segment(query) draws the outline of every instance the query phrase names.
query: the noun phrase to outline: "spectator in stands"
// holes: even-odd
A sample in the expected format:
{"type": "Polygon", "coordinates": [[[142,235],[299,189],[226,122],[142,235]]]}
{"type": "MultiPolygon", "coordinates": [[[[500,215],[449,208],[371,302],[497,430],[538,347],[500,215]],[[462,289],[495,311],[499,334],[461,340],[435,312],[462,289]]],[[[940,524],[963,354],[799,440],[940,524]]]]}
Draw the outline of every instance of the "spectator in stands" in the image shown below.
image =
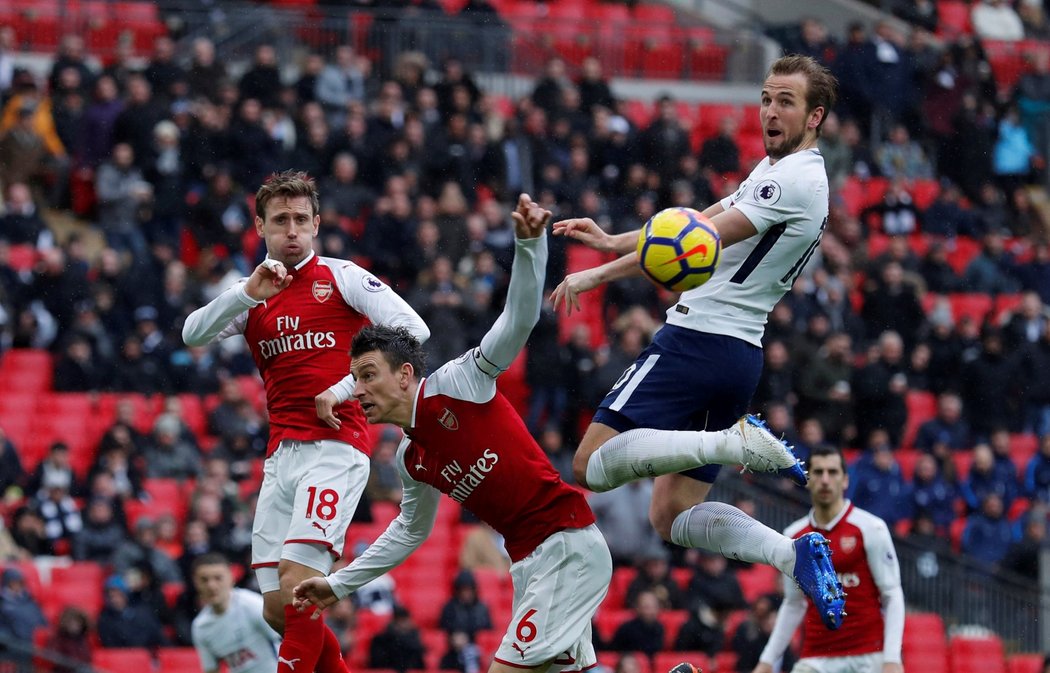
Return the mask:
{"type": "Polygon", "coordinates": [[[794,388],[798,397],[796,412],[799,417],[816,417],[831,436],[839,437],[849,417],[852,403],[851,382],[853,369],[852,356],[852,341],[848,334],[837,332],[829,335],[807,364],[799,370],[794,388]]]}
{"type": "Polygon", "coordinates": [[[385,427],[380,434],[379,440],[371,452],[371,466],[367,488],[368,497],[371,502],[386,502],[396,504],[400,504],[402,493],[402,483],[395,459],[398,445],[402,435],[394,427],[385,427]]]}
{"type": "Polygon", "coordinates": [[[543,76],[536,79],[530,98],[533,103],[549,115],[554,115],[558,112],[561,99],[561,89],[572,85],[572,81],[567,78],[565,61],[558,57],[553,57],[546,62],[543,76]]]}
{"type": "Polygon", "coordinates": [[[661,610],[684,608],[685,597],[676,580],[671,576],[669,563],[670,555],[666,548],[653,546],[650,550],[640,554],[636,563],[637,573],[626,589],[625,603],[627,607],[636,607],[637,600],[643,592],[655,595],[659,602],[661,610]]]}
{"type": "Polygon", "coordinates": [[[786,345],[781,340],[772,340],[763,345],[764,364],[761,376],[752,402],[757,406],[764,406],[770,402],[778,402],[794,404],[796,398],[794,384],[796,373],[786,345]]]}
{"type": "Polygon", "coordinates": [[[633,608],[635,616],[622,624],[617,628],[609,644],[609,649],[622,652],[639,652],[651,657],[657,652],[663,649],[663,645],[665,638],[665,629],[659,618],[661,608],[659,598],[653,592],[643,591],[637,597],[633,608]]]}
{"type": "Polygon", "coordinates": [[[961,485],[960,492],[971,512],[979,511],[983,506],[988,495],[995,495],[999,502],[1001,508],[1009,509],[1013,502],[1022,492],[1015,473],[1007,473],[997,467],[994,454],[990,446],[984,442],[973,446],[973,460],[968,477],[961,485]]]}
{"type": "Polygon", "coordinates": [[[960,375],[961,389],[966,417],[974,437],[978,439],[989,436],[995,428],[1004,424],[1012,425],[1017,417],[1016,396],[1013,392],[1019,383],[1015,360],[1004,352],[1001,330],[987,326],[980,334],[980,348],[972,358],[964,358],[964,365],[960,375]]]}
{"type": "Polygon", "coordinates": [[[276,103],[276,97],[281,87],[281,77],[277,62],[276,52],[273,46],[269,44],[261,44],[256,48],[252,65],[243,75],[240,80],[238,86],[242,99],[255,99],[259,101],[265,106],[270,107],[276,103]]]}
{"type": "Polygon", "coordinates": [[[145,516],[139,518],[134,527],[134,537],[123,542],[114,553],[111,559],[111,564],[115,572],[122,573],[133,568],[148,566],[150,573],[161,583],[183,581],[180,569],[173,559],[156,547],[157,534],[155,521],[145,516]]]}
{"type": "Polygon", "coordinates": [[[107,239],[107,243],[118,250],[129,252],[138,257],[146,255],[147,245],[141,229],[143,208],[153,200],[153,187],[146,182],[140,169],[135,166],[136,154],[131,144],[121,142],[114,145],[111,160],[103,163],[97,170],[95,187],[98,198],[99,219],[107,239]]]}
{"type": "Polygon", "coordinates": [[[17,553],[20,558],[29,558],[53,555],[53,550],[47,537],[43,518],[36,509],[29,504],[25,504],[16,508],[12,517],[12,522],[10,533],[13,541],[18,549],[17,553]]]}
{"type": "Polygon", "coordinates": [[[909,511],[913,512],[915,517],[924,516],[929,517],[938,531],[943,534],[947,532],[951,523],[955,518],[955,502],[958,494],[954,485],[943,477],[937,458],[932,455],[919,456],[915,469],[911,494],[912,499],[909,511]]]}
{"type": "Polygon", "coordinates": [[[1021,19],[1009,3],[1004,0],[978,0],[972,5],[971,16],[971,22],[975,33],[981,40],[1004,41],[1018,41],[1024,39],[1024,27],[1021,19]]]}
{"type": "Polygon", "coordinates": [[[348,105],[353,102],[364,102],[366,95],[366,82],[370,69],[366,59],[357,55],[351,44],[336,47],[334,61],[323,68],[317,78],[313,94],[324,107],[329,124],[334,128],[344,127],[348,105]]]}
{"type": "Polygon", "coordinates": [[[476,579],[470,570],[460,570],[452,580],[452,596],[442,608],[438,625],[451,637],[458,632],[465,633],[473,643],[478,631],[492,628],[493,624],[488,608],[479,595],[476,579]]]}
{"type": "Polygon", "coordinates": [[[1005,509],[1001,498],[996,493],[987,493],[981,501],[979,510],[969,516],[962,537],[961,545],[964,552],[990,569],[1004,558],[1014,537],[1011,525],[1005,516],[1005,509]]]}
{"type": "Polygon", "coordinates": [[[722,648],[725,635],[722,623],[717,613],[700,600],[689,612],[689,617],[681,626],[675,638],[674,649],[681,651],[701,651],[713,658],[722,648]]]}
{"type": "Polygon", "coordinates": [[[110,576],[105,585],[105,604],[98,618],[98,632],[99,640],[103,647],[137,647],[156,648],[166,643],[160,622],[146,606],[131,604],[128,585],[120,574],[110,576]]]}
{"type": "Polygon", "coordinates": [[[53,388],[57,391],[84,392],[98,390],[107,387],[107,382],[111,380],[111,373],[93,350],[89,340],[81,333],[73,333],[65,341],[63,353],[56,362],[53,374],[53,388]]]}
{"type": "Polygon", "coordinates": [[[227,78],[226,65],[215,58],[215,49],[213,41],[206,37],[199,37],[193,40],[191,49],[192,53],[190,66],[186,76],[190,97],[203,97],[213,103],[218,102],[220,86],[227,78]]]}
{"type": "Polygon", "coordinates": [[[740,150],[735,139],[739,124],[733,115],[727,115],[720,120],[718,126],[718,133],[704,142],[701,148],[699,159],[701,168],[719,175],[739,172],[741,168],[740,163],[740,150]]]}
{"type": "Polygon", "coordinates": [[[864,302],[861,312],[861,316],[865,324],[867,337],[871,339],[888,331],[895,331],[909,348],[917,339],[924,320],[924,312],[918,296],[918,290],[913,279],[906,276],[904,270],[899,262],[894,260],[886,263],[880,268],[877,279],[871,279],[866,282],[864,288],[864,302]]]}
{"type": "Polygon", "coordinates": [[[74,485],[71,474],[58,471],[48,471],[43,474],[39,491],[35,494],[34,505],[44,522],[44,533],[55,555],[68,555],[73,537],[82,529],[82,521],[80,509],[71,494],[74,485]]]}
{"type": "Polygon", "coordinates": [[[1021,123],[1019,111],[1016,106],[1010,106],[1001,117],[998,126],[998,136],[994,147],[993,170],[998,185],[1004,194],[1012,194],[1016,188],[1028,183],[1038,151],[1032,143],[1027,131],[1021,123]]]}
{"type": "Polygon", "coordinates": [[[648,514],[652,492],[652,481],[642,480],[602,493],[588,493],[588,501],[596,517],[596,522],[609,544],[614,566],[625,566],[634,565],[643,555],[656,553],[663,548],[662,542],[651,526],[641,525],[648,522],[648,514]]]}
{"type": "Polygon", "coordinates": [[[81,667],[72,662],[78,662],[82,666],[90,665],[92,659],[91,624],[88,615],[78,607],[72,606],[67,606],[61,612],[54,630],[48,637],[46,646],[47,650],[60,655],[71,663],[67,665],[59,664],[50,669],[55,673],[75,673],[81,667]]]}
{"type": "Polygon", "coordinates": [[[1025,496],[1043,503],[1050,504],[1050,434],[1040,435],[1038,452],[1028,462],[1024,470],[1023,491],[1025,496]]]}
{"type": "Polygon", "coordinates": [[[1047,525],[1046,519],[1047,513],[1044,507],[1036,506],[1022,517],[1022,536],[1017,540],[1011,543],[999,565],[1002,570],[1020,575],[1033,583],[1039,580],[1040,557],[1046,545],[1047,525]]]}
{"type": "Polygon", "coordinates": [[[12,663],[15,671],[22,670],[31,670],[33,634],[36,629],[46,626],[47,622],[37,602],[29,592],[24,575],[17,567],[6,567],[0,574],[0,636],[5,642],[4,647],[0,648],[0,661],[12,663]],[[22,644],[25,649],[12,647],[6,643],[22,644]]]}
{"type": "Polygon", "coordinates": [[[929,32],[933,32],[938,28],[939,16],[938,8],[933,0],[896,0],[892,6],[893,14],[914,26],[918,26],[929,32]]]}
{"type": "Polygon", "coordinates": [[[903,341],[896,332],[886,331],[880,335],[877,344],[871,347],[867,364],[855,372],[851,387],[854,403],[854,416],[857,420],[857,432],[861,438],[869,437],[874,429],[886,430],[890,445],[899,445],[906,419],[905,397],[908,389],[903,357],[904,349],[903,341]]]}
{"type": "Polygon", "coordinates": [[[930,163],[918,142],[912,140],[906,126],[898,122],[889,131],[887,141],[881,144],[876,151],[876,156],[882,175],[892,180],[903,178],[907,180],[924,179],[929,179],[933,177],[933,170],[930,163]]]}
{"type": "Polygon", "coordinates": [[[112,502],[105,498],[92,498],[87,505],[84,526],[72,539],[72,557],[78,561],[89,561],[101,564],[108,564],[114,553],[126,537],[126,531],[114,514],[112,502]]]}
{"type": "Polygon", "coordinates": [[[27,475],[24,469],[17,449],[0,423],[0,499],[5,499],[9,496],[21,492],[21,488],[25,483],[27,475]]]}
{"type": "Polygon", "coordinates": [[[448,649],[442,657],[439,664],[439,669],[459,671],[463,673],[478,673],[481,669],[481,653],[477,645],[473,643],[468,635],[462,631],[454,631],[448,634],[448,649]]]}
{"type": "Polygon", "coordinates": [[[181,436],[181,424],[176,416],[169,414],[163,414],[155,420],[152,439],[143,449],[143,457],[145,461],[148,476],[152,478],[163,478],[186,479],[195,477],[201,472],[201,462],[199,453],[195,447],[181,436]]]}
{"type": "Polygon", "coordinates": [[[1013,256],[1005,248],[1004,231],[993,229],[986,232],[982,239],[982,248],[980,254],[970,261],[964,272],[961,286],[964,291],[991,294],[1008,294],[1017,292],[1020,288],[1017,276],[1017,265],[1013,256]]]}
{"type": "Polygon", "coordinates": [[[639,156],[649,168],[659,174],[664,182],[671,181],[682,157],[690,153],[689,132],[684,126],[679,118],[675,101],[669,94],[663,94],[657,100],[657,116],[639,136],[638,141],[639,156]]]}
{"type": "MultiPolygon", "coordinates": [[[[43,184],[49,152],[45,139],[35,127],[34,116],[39,105],[37,101],[25,99],[13,113],[13,123],[6,125],[0,138],[0,160],[2,167],[0,175],[4,184],[21,183],[31,183],[39,191],[43,184]]],[[[55,141],[60,143],[55,135],[55,141]]]]}
{"type": "Polygon", "coordinates": [[[597,105],[613,111],[616,107],[616,101],[603,70],[600,59],[594,56],[588,56],[581,62],[580,77],[576,84],[580,95],[580,108],[586,112],[592,112],[597,105]]]}
{"type": "Polygon", "coordinates": [[[968,425],[962,415],[962,400],[956,392],[944,391],[937,398],[937,415],[920,426],[914,441],[914,447],[943,459],[949,457],[952,451],[968,449],[971,445],[968,425]]]}
{"type": "MultiPolygon", "coordinates": [[[[776,620],[779,597],[772,594],[765,594],[757,598],[750,607],[747,617],[737,628],[730,644],[731,649],[737,655],[736,672],[741,673],[750,673],[758,665],[761,654],[773,629],[776,620]]],[[[795,657],[791,649],[786,649],[781,664],[781,670],[791,671],[795,657]]]]}
{"type": "Polygon", "coordinates": [[[832,194],[838,193],[846,179],[852,172],[852,153],[842,135],[842,129],[839,116],[832,112],[826,116],[818,142],[818,147],[823,157],[832,194]]]}
{"type": "Polygon", "coordinates": [[[54,242],[53,237],[39,213],[28,185],[21,182],[15,182],[8,185],[4,207],[4,212],[0,220],[0,235],[12,244],[28,244],[39,248],[50,247],[54,242]]]}
{"type": "Polygon", "coordinates": [[[374,636],[370,646],[369,667],[392,669],[399,673],[403,673],[410,669],[421,669],[425,667],[424,658],[425,649],[418,629],[414,623],[410,613],[404,606],[396,605],[393,611],[393,618],[384,630],[374,636]]]}
{"type": "Polygon", "coordinates": [[[856,506],[866,510],[885,521],[891,527],[909,515],[908,508],[912,498],[911,489],[904,479],[899,466],[893,455],[893,447],[885,430],[875,429],[869,436],[865,453],[850,467],[850,489],[848,497],[856,506]]]}
{"type": "Polygon", "coordinates": [[[505,550],[503,537],[486,523],[482,522],[476,525],[471,526],[464,536],[459,552],[459,567],[465,570],[486,569],[504,572],[508,571],[510,566],[510,559],[505,550]]]}
{"type": "Polygon", "coordinates": [[[47,453],[35,469],[25,484],[26,492],[31,495],[46,489],[44,485],[48,478],[54,479],[51,483],[62,482],[66,483],[69,490],[76,495],[80,495],[82,490],[77,482],[77,477],[72,466],[69,447],[64,441],[55,441],[50,444],[47,453]]]}
{"type": "Polygon", "coordinates": [[[746,606],[746,601],[735,572],[729,565],[728,560],[720,554],[703,550],[697,550],[694,571],[686,590],[685,604],[688,609],[692,609],[699,602],[703,602],[717,612],[723,614],[746,606]]]}

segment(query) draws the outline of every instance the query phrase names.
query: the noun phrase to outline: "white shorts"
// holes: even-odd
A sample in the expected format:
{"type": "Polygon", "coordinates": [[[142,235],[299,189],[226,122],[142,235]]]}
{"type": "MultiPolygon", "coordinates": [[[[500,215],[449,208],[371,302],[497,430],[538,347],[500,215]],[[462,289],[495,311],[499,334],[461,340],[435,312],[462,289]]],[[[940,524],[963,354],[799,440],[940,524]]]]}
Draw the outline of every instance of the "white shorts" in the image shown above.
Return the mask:
{"type": "Polygon", "coordinates": [[[610,585],[612,573],[611,556],[603,536],[594,524],[585,528],[564,530],[550,536],[528,556],[510,566],[513,588],[513,616],[494,658],[500,663],[515,668],[532,668],[552,661],[549,673],[581,671],[598,665],[592,642],[591,622],[610,585]]]}
{"type": "Polygon", "coordinates": [[[264,463],[264,474],[255,512],[252,539],[252,568],[256,569],[261,592],[279,590],[276,569],[281,559],[291,560],[327,574],[335,560],[342,554],[346,531],[368,480],[370,468],[369,458],[350,444],[329,440],[303,442],[286,439],[264,463]]]}
{"type": "Polygon", "coordinates": [[[883,652],[878,652],[860,655],[835,657],[811,657],[800,659],[792,669],[792,673],[881,673],[883,661],[883,652]]]}

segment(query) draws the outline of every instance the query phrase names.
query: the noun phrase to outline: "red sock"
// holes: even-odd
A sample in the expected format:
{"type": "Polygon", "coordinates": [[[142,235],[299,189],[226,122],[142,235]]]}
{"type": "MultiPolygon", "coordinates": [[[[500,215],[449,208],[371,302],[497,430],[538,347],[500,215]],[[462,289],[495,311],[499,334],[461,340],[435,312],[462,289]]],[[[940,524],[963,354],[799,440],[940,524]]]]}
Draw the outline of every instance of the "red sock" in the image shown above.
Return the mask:
{"type": "MultiPolygon", "coordinates": [[[[317,673],[349,673],[349,669],[346,665],[343,658],[340,645],[338,638],[331,628],[325,625],[323,635],[324,640],[316,668],[317,673]]],[[[322,621],[319,617],[318,621],[322,621]]]]}
{"type": "Polygon", "coordinates": [[[291,605],[286,605],[284,609],[285,619],[285,626],[283,640],[279,650],[277,673],[310,673],[314,671],[324,642],[324,631],[327,627],[321,619],[313,620],[310,612],[299,612],[291,605]]]}

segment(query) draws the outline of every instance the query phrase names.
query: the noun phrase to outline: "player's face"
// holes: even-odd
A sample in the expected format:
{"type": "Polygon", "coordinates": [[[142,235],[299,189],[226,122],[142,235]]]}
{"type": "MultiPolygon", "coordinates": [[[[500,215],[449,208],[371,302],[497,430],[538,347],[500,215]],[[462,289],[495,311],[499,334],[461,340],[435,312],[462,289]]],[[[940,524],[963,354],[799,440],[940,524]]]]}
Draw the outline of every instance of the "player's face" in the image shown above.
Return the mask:
{"type": "Polygon", "coordinates": [[[801,72],[788,75],[773,75],[766,80],[762,89],[760,115],[765,149],[771,160],[775,161],[802,148],[816,139],[816,129],[823,113],[823,107],[807,110],[806,96],[808,85],[806,78],[801,72]]]}
{"type": "Polygon", "coordinates": [[[256,216],[256,229],[259,236],[264,239],[268,255],[272,258],[282,262],[289,270],[305,258],[311,250],[313,239],[317,235],[320,221],[319,215],[313,213],[311,200],[306,196],[289,198],[283,197],[274,198],[266,206],[266,220],[256,216]]]}
{"type": "Polygon", "coordinates": [[[808,486],[814,505],[827,507],[841,501],[848,486],[848,476],[843,468],[842,461],[838,455],[812,457],[809,463],[809,475],[808,486]]]}
{"type": "Polygon", "coordinates": [[[411,398],[408,392],[411,379],[410,372],[406,372],[405,368],[393,369],[380,351],[370,351],[354,358],[351,367],[356,380],[354,396],[359,402],[368,423],[372,424],[388,422],[406,426],[411,419],[411,398]]]}
{"type": "Polygon", "coordinates": [[[193,577],[194,585],[203,604],[224,609],[228,603],[233,584],[232,577],[228,566],[221,564],[200,565],[196,570],[193,577]]]}

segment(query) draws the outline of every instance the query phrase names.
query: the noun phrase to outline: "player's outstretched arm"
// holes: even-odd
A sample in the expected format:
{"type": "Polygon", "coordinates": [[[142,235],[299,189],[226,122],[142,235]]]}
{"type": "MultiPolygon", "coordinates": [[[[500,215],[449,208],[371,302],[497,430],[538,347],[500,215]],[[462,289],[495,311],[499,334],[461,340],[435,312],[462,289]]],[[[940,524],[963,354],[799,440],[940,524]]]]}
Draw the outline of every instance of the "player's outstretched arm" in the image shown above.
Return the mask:
{"type": "Polygon", "coordinates": [[[572,218],[556,222],[553,226],[553,234],[565,236],[596,250],[624,255],[635,249],[638,237],[638,231],[625,232],[617,235],[611,235],[606,232],[591,218],[572,218]]]}
{"type": "Polygon", "coordinates": [[[635,251],[600,266],[570,274],[556,287],[551,296],[555,311],[564,303],[567,314],[571,314],[573,309],[580,310],[579,295],[606,283],[623,278],[641,275],[641,271],[635,251]]]}
{"type": "Polygon", "coordinates": [[[515,252],[505,307],[493,326],[483,338],[475,361],[489,376],[495,376],[508,368],[525,344],[540,315],[543,298],[543,284],[547,259],[547,247],[546,230],[552,214],[538,205],[526,194],[521,194],[513,216],[515,227],[515,252]]]}

